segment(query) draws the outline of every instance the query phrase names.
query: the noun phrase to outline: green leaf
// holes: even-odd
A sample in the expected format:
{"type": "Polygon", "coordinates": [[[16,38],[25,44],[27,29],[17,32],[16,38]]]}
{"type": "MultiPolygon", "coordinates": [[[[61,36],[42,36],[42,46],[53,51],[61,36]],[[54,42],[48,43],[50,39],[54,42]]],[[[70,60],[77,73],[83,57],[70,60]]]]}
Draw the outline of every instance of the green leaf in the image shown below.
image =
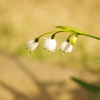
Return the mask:
{"type": "Polygon", "coordinates": [[[95,62],[99,62],[100,64],[100,60],[92,60],[95,62]]]}
{"type": "Polygon", "coordinates": [[[64,30],[66,31],[64,32],[68,32],[76,35],[79,34],[77,35],[82,35],[96,39],[100,40],[100,37],[94,36],[86,33],[78,29],[70,27],[64,26],[56,26],[56,28],[60,28],[64,30]]]}
{"type": "Polygon", "coordinates": [[[81,35],[84,35],[82,34],[87,35],[88,35],[88,34],[78,29],[70,27],[64,26],[56,26],[56,28],[66,29],[66,31],[72,33],[77,34],[77,33],[81,35]]]}
{"type": "Polygon", "coordinates": [[[72,80],[76,82],[84,88],[90,91],[99,96],[100,96],[100,87],[95,86],[87,83],[83,81],[76,78],[73,78],[72,76],[72,80]]]}
{"type": "Polygon", "coordinates": [[[100,98],[98,96],[94,95],[90,95],[91,100],[100,100],[100,98]]]}

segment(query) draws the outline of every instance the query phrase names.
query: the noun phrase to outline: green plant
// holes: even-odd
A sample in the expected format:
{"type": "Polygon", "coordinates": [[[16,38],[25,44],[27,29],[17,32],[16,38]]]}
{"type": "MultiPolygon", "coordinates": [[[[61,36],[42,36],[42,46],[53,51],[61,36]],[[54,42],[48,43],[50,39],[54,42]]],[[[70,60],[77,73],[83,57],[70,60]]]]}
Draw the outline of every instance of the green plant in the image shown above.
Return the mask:
{"type": "Polygon", "coordinates": [[[38,44],[39,41],[42,36],[47,35],[53,33],[51,36],[51,38],[46,38],[46,40],[45,40],[43,45],[45,50],[48,50],[50,52],[48,53],[54,52],[55,48],[56,50],[56,45],[57,43],[55,39],[55,36],[59,33],[64,32],[68,32],[72,34],[70,35],[69,36],[64,42],[63,41],[60,47],[60,50],[63,54],[67,52],[70,53],[72,51],[73,47],[73,46],[76,42],[79,36],[83,36],[81,35],[85,36],[100,40],[100,37],[94,36],[84,32],[78,29],[70,27],[64,26],[56,26],[56,28],[60,28],[60,30],[53,31],[46,33],[43,34],[37,37],[33,40],[29,41],[26,45],[26,48],[31,52],[37,48],[38,44]],[[75,36],[72,38],[70,37],[75,36]]]}

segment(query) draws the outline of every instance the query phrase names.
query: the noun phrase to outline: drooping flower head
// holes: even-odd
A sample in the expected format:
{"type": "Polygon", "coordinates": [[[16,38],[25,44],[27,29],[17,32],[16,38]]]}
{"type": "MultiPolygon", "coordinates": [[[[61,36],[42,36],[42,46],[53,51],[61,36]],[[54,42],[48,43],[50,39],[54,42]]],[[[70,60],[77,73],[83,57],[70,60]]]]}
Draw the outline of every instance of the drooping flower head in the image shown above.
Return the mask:
{"type": "Polygon", "coordinates": [[[71,42],[67,42],[65,41],[63,42],[62,42],[60,47],[60,51],[64,53],[63,54],[67,52],[68,53],[70,53],[72,51],[73,47],[74,46],[69,43],[71,42]]]}
{"type": "Polygon", "coordinates": [[[67,53],[71,53],[72,49],[73,49],[73,45],[72,45],[69,43],[67,43],[64,49],[64,53],[69,52],[67,53]]]}
{"type": "Polygon", "coordinates": [[[78,37],[78,34],[75,36],[70,40],[70,38],[72,35],[69,36],[66,41],[62,42],[60,47],[60,51],[64,53],[63,54],[67,52],[67,53],[71,53],[72,49],[73,51],[73,46],[76,42],[78,37]]]}
{"type": "Polygon", "coordinates": [[[61,43],[60,50],[62,52],[64,52],[65,46],[66,46],[68,42],[65,41],[61,43]]]}
{"type": "Polygon", "coordinates": [[[49,52],[53,52],[56,48],[56,45],[57,43],[55,39],[47,38],[45,38],[44,45],[43,43],[44,49],[45,49],[49,51],[49,52]]]}
{"type": "Polygon", "coordinates": [[[31,52],[36,49],[37,45],[38,47],[38,42],[34,41],[36,40],[33,40],[29,41],[26,45],[26,49],[27,49],[31,52]]]}

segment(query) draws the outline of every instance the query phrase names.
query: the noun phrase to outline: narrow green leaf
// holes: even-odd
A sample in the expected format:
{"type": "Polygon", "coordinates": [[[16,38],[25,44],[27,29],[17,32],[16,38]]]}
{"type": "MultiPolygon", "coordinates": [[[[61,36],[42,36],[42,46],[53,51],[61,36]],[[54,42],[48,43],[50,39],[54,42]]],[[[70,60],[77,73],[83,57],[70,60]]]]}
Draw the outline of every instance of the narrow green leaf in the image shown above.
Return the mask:
{"type": "Polygon", "coordinates": [[[83,81],[76,78],[73,78],[72,76],[72,80],[76,82],[84,88],[94,93],[99,96],[100,96],[100,87],[95,86],[87,83],[83,81]]]}
{"type": "Polygon", "coordinates": [[[100,60],[92,60],[95,62],[99,62],[100,64],[100,60]]]}
{"type": "Polygon", "coordinates": [[[66,32],[72,33],[75,34],[82,35],[96,39],[100,40],[100,37],[91,35],[84,32],[78,29],[70,27],[64,26],[56,26],[56,28],[60,28],[66,30],[66,32]]]}
{"type": "Polygon", "coordinates": [[[84,35],[88,35],[88,34],[78,29],[72,27],[62,26],[56,26],[56,28],[66,29],[67,31],[75,34],[77,33],[81,35],[86,34],[84,35]]]}

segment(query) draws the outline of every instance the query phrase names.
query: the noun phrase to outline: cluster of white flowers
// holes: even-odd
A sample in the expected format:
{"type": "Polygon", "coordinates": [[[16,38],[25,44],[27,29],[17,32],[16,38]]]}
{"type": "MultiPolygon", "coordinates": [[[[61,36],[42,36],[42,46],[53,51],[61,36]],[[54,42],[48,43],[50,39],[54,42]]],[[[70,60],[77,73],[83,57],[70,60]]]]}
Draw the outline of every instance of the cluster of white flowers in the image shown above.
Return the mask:
{"type": "MultiPolygon", "coordinates": [[[[67,52],[68,53],[70,53],[71,52],[73,48],[73,44],[76,42],[77,38],[75,36],[71,41],[67,42],[67,41],[62,42],[60,48],[60,50],[63,54],[67,52]]],[[[49,51],[49,53],[54,52],[56,51],[54,51],[56,48],[57,43],[55,39],[49,38],[45,38],[45,40],[43,44],[44,48],[44,49],[49,51]]],[[[31,52],[36,49],[36,48],[38,45],[38,41],[32,40],[30,41],[26,44],[26,48],[31,52]]]]}
{"type": "Polygon", "coordinates": [[[41,37],[45,35],[53,33],[51,34],[54,34],[50,37],[52,38],[45,38],[44,45],[43,43],[44,49],[49,51],[49,53],[54,52],[56,51],[54,51],[56,48],[57,43],[55,39],[55,35],[61,32],[68,32],[72,34],[65,40],[67,41],[62,42],[60,47],[60,51],[64,54],[65,53],[71,53],[73,49],[73,46],[76,42],[79,35],[83,35],[86,36],[100,40],[100,37],[94,36],[86,33],[78,29],[70,27],[64,26],[56,26],[56,28],[60,28],[60,30],[53,31],[46,33],[45,33],[36,38],[34,39],[36,40],[33,40],[29,41],[26,45],[26,49],[27,49],[31,52],[37,48],[38,44],[38,42],[40,38],[41,37]],[[74,36],[71,40],[70,37],[72,36],[74,35],[74,36]]]}

